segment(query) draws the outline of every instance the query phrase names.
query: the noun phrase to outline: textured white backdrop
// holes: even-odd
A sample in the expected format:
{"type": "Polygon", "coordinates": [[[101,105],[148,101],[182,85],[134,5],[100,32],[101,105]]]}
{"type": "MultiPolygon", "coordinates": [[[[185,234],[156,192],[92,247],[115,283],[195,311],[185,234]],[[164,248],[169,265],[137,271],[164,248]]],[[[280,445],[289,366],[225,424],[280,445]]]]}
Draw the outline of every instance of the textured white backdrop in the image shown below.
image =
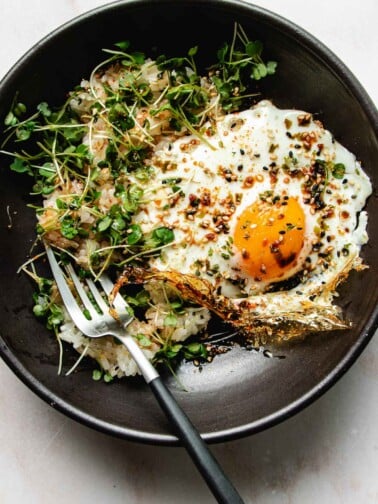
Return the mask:
{"type": "MultiPolygon", "coordinates": [[[[81,426],[52,409],[25,387],[0,360],[0,503],[5,504],[64,504],[71,502],[82,504],[106,503],[171,504],[212,503],[213,499],[183,449],[147,446],[114,439],[81,426]]],[[[286,422],[258,435],[211,447],[248,504],[369,504],[378,503],[378,341],[376,336],[349,372],[321,399],[286,422]]],[[[280,14],[308,30],[337,54],[359,79],[374,101],[378,104],[378,39],[376,31],[378,4],[376,0],[355,1],[349,0],[321,0],[309,3],[302,0],[265,0],[254,3],[280,14]]],[[[61,24],[84,11],[109,2],[103,0],[0,0],[0,78],[32,44],[61,24]]]]}

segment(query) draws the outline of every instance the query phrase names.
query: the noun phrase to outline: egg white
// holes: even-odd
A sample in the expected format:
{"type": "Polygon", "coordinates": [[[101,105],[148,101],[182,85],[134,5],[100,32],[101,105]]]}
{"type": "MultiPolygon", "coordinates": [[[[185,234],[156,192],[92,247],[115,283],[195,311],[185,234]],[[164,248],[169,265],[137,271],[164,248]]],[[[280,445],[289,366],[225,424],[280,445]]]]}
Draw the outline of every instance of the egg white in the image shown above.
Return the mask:
{"type": "Polygon", "coordinates": [[[159,258],[150,259],[150,265],[161,271],[173,270],[202,277],[213,283],[216,293],[235,298],[253,298],[254,308],[278,305],[276,310],[301,306],[305,297],[324,294],[322,303],[329,303],[338,279],[352,268],[360,265],[359,254],[361,247],[367,240],[366,226],[367,216],[362,209],[371,191],[371,184],[354,155],[333,139],[332,134],[305,112],[296,110],[281,110],[268,101],[262,101],[251,109],[225,116],[214,125],[204,125],[202,142],[197,136],[188,136],[158,145],[151,160],[153,173],[140,211],[134,221],[141,225],[143,232],[148,232],[159,226],[168,226],[174,230],[175,242],[164,250],[159,258]],[[297,198],[305,215],[305,240],[300,257],[294,267],[285,278],[301,272],[300,283],[294,288],[272,293],[265,293],[270,287],[268,281],[256,282],[242,267],[239,250],[234,247],[232,238],[241,213],[268,191],[297,198]],[[306,200],[304,192],[305,175],[311,168],[311,164],[315,158],[345,165],[345,173],[341,179],[330,177],[322,193],[325,209],[318,210],[306,200]],[[302,170],[304,175],[297,178],[281,166],[295,159],[295,168],[302,170]],[[272,166],[277,172],[272,183],[272,166]],[[319,229],[323,220],[322,239],[319,229]],[[330,214],[324,219],[325,210],[330,214]],[[253,184],[247,183],[252,176],[253,184]]]}

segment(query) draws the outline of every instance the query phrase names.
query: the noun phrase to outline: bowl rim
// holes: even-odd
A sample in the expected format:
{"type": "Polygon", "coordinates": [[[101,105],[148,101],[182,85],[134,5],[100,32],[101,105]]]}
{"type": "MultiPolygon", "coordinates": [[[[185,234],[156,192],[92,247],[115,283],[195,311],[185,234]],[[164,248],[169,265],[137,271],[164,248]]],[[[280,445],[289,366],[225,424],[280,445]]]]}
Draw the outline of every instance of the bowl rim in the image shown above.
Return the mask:
{"type": "MultiPolygon", "coordinates": [[[[240,13],[256,14],[261,21],[269,24],[279,31],[296,39],[310,51],[317,54],[338,79],[342,78],[345,85],[360,104],[368,118],[377,137],[378,137],[378,112],[372,100],[360,82],[346,65],[324,44],[309,32],[290,20],[270,10],[242,0],[180,0],[182,4],[203,4],[230,9],[234,9],[240,13]]],[[[337,366],[330,371],[327,376],[301,397],[269,415],[249,423],[222,430],[200,433],[204,440],[210,444],[234,440],[263,431],[280,423],[307,407],[326,392],[346,373],[362,352],[372,338],[378,327],[378,305],[376,305],[361,334],[337,366]]],[[[120,438],[148,444],[175,446],[180,445],[178,437],[168,434],[158,434],[114,425],[86,413],[59,397],[37,379],[26,369],[7,345],[0,333],[0,354],[7,365],[22,382],[38,396],[52,407],[69,417],[95,430],[120,438]]],[[[29,57],[39,51],[49,42],[66,30],[91,18],[106,12],[126,6],[135,7],[149,4],[150,0],[117,0],[89,10],[60,25],[42,38],[21,56],[8,71],[0,81],[0,91],[22,67],[29,57]]],[[[159,0],[159,4],[170,4],[173,0],[159,0]]]]}

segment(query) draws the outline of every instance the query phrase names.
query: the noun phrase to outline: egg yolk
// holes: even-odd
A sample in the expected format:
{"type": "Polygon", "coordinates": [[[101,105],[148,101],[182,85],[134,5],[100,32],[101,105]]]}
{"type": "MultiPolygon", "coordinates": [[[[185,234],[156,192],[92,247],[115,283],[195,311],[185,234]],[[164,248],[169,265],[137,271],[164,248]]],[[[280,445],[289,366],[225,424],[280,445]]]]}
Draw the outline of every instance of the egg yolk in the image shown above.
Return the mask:
{"type": "Polygon", "coordinates": [[[291,197],[286,200],[281,200],[275,203],[271,203],[264,201],[257,201],[243,211],[240,216],[234,234],[234,244],[241,254],[241,268],[257,281],[267,281],[278,280],[290,276],[292,270],[297,270],[299,256],[304,244],[305,215],[301,206],[296,198],[291,197]]]}

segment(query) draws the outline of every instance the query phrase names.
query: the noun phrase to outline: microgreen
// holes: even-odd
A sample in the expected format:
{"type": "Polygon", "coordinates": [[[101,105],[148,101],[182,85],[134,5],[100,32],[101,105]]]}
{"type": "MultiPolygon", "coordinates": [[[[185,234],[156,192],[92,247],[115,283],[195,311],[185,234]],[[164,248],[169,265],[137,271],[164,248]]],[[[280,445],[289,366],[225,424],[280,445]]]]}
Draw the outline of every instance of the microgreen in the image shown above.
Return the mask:
{"type": "Polygon", "coordinates": [[[174,231],[171,229],[163,226],[155,229],[148,235],[146,236],[144,246],[147,249],[155,249],[173,242],[174,238],[174,231]]]}
{"type": "Polygon", "coordinates": [[[143,289],[133,296],[127,296],[126,299],[127,303],[134,306],[144,308],[148,306],[149,306],[150,297],[149,293],[145,290],[143,289]]]}
{"type": "Polygon", "coordinates": [[[332,174],[335,178],[340,179],[341,179],[344,177],[345,173],[345,165],[342,163],[337,163],[333,165],[332,170],[332,174]]]}
{"type": "Polygon", "coordinates": [[[33,295],[34,306],[33,307],[33,312],[36,317],[44,319],[46,323],[47,328],[56,330],[64,322],[64,314],[61,305],[54,302],[51,293],[53,282],[49,279],[41,277],[37,277],[38,290],[33,295]]]}
{"type": "Polygon", "coordinates": [[[173,341],[167,341],[157,353],[154,358],[154,363],[162,363],[166,365],[170,368],[183,358],[189,361],[197,360],[202,361],[208,357],[208,351],[205,345],[199,342],[181,343],[171,342],[173,341]]]}
{"type": "Polygon", "coordinates": [[[224,110],[229,111],[238,109],[248,95],[242,96],[248,89],[248,79],[259,80],[267,76],[275,73],[277,65],[275,61],[269,61],[265,64],[262,58],[263,44],[260,40],[251,41],[246,34],[240,25],[235,24],[233,38],[231,43],[226,43],[219,49],[217,55],[219,62],[210,67],[211,73],[211,79],[215,86],[220,96],[221,103],[224,110]]]}
{"type": "MultiPolygon", "coordinates": [[[[263,45],[260,41],[250,39],[239,24],[235,24],[231,42],[222,45],[216,55],[216,63],[202,72],[198,67],[200,47],[194,44],[182,55],[158,56],[155,61],[149,61],[142,52],[135,51],[128,40],[120,40],[104,51],[108,56],[93,69],[87,80],[74,88],[60,107],[43,100],[30,112],[17,93],[4,120],[5,139],[3,143],[1,153],[12,158],[9,169],[19,174],[26,174],[34,178],[31,194],[38,197],[52,196],[47,206],[40,204],[32,206],[39,218],[35,228],[40,239],[58,236],[59,248],[64,247],[60,259],[63,264],[71,262],[78,250],[88,247],[88,265],[79,271],[81,277],[96,276],[111,266],[120,269],[126,264],[148,266],[149,258],[164,254],[163,249],[174,246],[175,230],[162,221],[160,226],[145,232],[145,224],[137,218],[147,201],[152,201],[159,188],[154,178],[161,166],[154,164],[154,149],[160,140],[172,142],[176,136],[195,135],[212,150],[218,148],[211,143],[212,124],[221,116],[230,111],[240,110],[254,94],[254,82],[276,72],[276,62],[262,60],[263,45]]],[[[65,315],[53,296],[52,283],[33,274],[39,286],[34,298],[34,313],[57,333],[65,315]]],[[[156,355],[155,362],[164,362],[169,366],[180,359],[206,359],[207,348],[199,343],[175,343],[168,340],[159,342],[161,349],[156,355]]],[[[167,300],[163,321],[163,332],[171,334],[179,324],[181,316],[186,313],[184,300],[177,295],[167,300]]],[[[154,303],[147,291],[143,289],[126,293],[130,309],[143,316],[154,303]]],[[[163,183],[169,187],[168,202],[163,202],[167,211],[185,194],[179,178],[169,178],[169,173],[163,183]]],[[[336,178],[342,178],[345,169],[339,162],[327,170],[336,178]]],[[[112,376],[103,370],[94,370],[93,380],[112,381],[112,376]]],[[[135,336],[142,348],[151,346],[150,338],[141,333],[135,336]]],[[[224,258],[230,254],[231,246],[222,251],[224,258]]]]}

